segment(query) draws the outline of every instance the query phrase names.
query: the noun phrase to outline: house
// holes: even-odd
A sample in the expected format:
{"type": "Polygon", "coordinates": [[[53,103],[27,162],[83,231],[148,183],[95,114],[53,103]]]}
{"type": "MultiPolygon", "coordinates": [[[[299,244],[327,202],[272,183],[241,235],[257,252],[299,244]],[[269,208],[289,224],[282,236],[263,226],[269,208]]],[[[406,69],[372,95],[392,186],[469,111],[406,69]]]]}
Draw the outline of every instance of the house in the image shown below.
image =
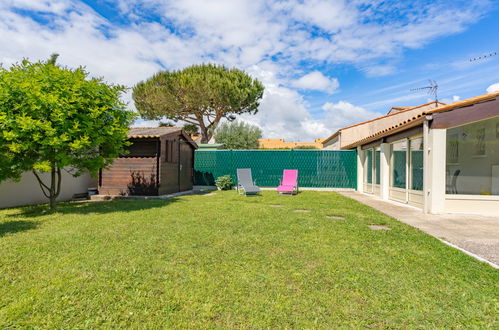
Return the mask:
{"type": "Polygon", "coordinates": [[[387,115],[376,118],[340,129],[329,137],[323,140],[323,149],[328,150],[340,150],[353,142],[364,138],[378,131],[402,121],[410,119],[414,116],[430,109],[445,105],[444,103],[438,102],[431,102],[413,107],[395,107],[391,108],[387,115]]]}
{"type": "Polygon", "coordinates": [[[304,148],[308,148],[323,149],[323,139],[317,139],[313,142],[287,142],[283,139],[259,139],[259,149],[285,149],[304,148]]]}
{"type": "Polygon", "coordinates": [[[172,127],[146,127],[144,128],[131,128],[128,135],[131,145],[127,147],[128,153],[117,158],[110,167],[100,171],[99,180],[99,194],[104,195],[161,195],[193,189],[193,173],[194,151],[198,146],[182,128],[172,127]]]}
{"type": "Polygon", "coordinates": [[[407,204],[420,208],[428,213],[464,213],[488,215],[499,215],[499,91],[416,112],[406,109],[370,122],[384,121],[383,125],[375,124],[376,129],[368,129],[365,133],[356,135],[341,143],[341,149],[358,149],[358,190],[384,199],[407,204]],[[398,119],[388,121],[382,118],[398,119]]]}

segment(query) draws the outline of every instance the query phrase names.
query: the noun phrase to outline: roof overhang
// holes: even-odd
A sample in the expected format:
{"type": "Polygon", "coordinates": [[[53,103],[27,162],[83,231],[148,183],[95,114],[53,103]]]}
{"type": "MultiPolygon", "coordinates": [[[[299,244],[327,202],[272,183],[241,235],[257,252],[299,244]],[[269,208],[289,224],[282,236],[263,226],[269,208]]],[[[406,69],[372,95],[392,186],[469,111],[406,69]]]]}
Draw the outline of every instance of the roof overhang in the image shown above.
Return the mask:
{"type": "Polygon", "coordinates": [[[352,149],[385,137],[391,135],[398,133],[417,126],[422,125],[424,121],[432,119],[425,115],[421,114],[417,116],[400,123],[392,126],[384,130],[378,132],[366,138],[362,139],[350,144],[340,148],[344,150],[348,149],[352,149]]]}
{"type": "Polygon", "coordinates": [[[351,149],[369,143],[378,139],[383,138],[414,127],[420,125],[427,120],[432,120],[432,115],[461,108],[482,102],[492,100],[499,96],[499,91],[491,93],[485,94],[471,98],[451,103],[431,110],[425,111],[409,119],[375,133],[363,139],[354,142],[341,148],[342,149],[351,149]]]}

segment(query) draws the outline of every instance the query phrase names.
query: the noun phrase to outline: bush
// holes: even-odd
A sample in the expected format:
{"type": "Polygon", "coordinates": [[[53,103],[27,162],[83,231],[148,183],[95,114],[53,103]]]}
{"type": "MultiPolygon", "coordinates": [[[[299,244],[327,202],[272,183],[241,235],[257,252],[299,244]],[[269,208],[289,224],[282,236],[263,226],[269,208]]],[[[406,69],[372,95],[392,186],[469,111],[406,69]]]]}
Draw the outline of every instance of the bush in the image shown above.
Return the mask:
{"type": "Polygon", "coordinates": [[[230,175],[223,175],[225,176],[221,176],[216,179],[215,184],[219,190],[229,190],[232,188],[233,184],[232,179],[230,175]]]}

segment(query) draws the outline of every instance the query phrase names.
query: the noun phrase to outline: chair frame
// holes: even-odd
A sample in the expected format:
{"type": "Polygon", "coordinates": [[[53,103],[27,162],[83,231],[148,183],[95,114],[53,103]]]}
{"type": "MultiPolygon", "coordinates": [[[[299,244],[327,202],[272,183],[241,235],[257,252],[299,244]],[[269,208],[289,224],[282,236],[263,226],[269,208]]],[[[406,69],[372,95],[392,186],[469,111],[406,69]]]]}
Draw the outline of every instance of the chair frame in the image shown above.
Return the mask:
{"type": "MultiPolygon", "coordinates": [[[[298,177],[297,175],[296,185],[294,187],[292,191],[287,192],[283,192],[277,191],[278,195],[283,196],[292,196],[298,194],[299,190],[298,177]]],[[[279,179],[279,182],[278,187],[281,185],[284,177],[284,169],[283,171],[283,177],[279,179]]]]}
{"type": "MultiPolygon", "coordinates": [[[[256,184],[256,182],[252,177],[252,172],[250,167],[249,169],[248,169],[251,177],[251,181],[255,187],[256,187],[260,190],[259,191],[253,192],[247,192],[243,185],[239,182],[239,175],[237,175],[236,176],[237,178],[237,182],[236,189],[238,193],[238,194],[248,196],[255,196],[259,195],[261,190],[260,189],[256,184]]],[[[236,172],[236,174],[238,174],[237,171],[238,170],[246,170],[244,169],[237,169],[236,172]]]]}

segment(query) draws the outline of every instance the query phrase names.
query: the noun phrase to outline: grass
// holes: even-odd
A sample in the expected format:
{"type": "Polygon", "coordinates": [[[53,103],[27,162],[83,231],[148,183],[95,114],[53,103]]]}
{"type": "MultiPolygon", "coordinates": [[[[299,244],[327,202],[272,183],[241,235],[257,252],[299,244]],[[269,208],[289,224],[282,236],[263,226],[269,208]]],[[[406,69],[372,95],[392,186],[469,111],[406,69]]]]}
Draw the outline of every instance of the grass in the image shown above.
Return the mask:
{"type": "Polygon", "coordinates": [[[380,328],[458,328],[462,327],[493,328],[498,326],[498,272],[427,235],[363,205],[334,193],[307,191],[293,197],[277,197],[274,192],[264,192],[262,197],[242,197],[233,192],[218,192],[211,196],[186,196],[168,200],[122,201],[61,204],[57,213],[43,213],[44,208],[34,207],[0,210],[0,327],[44,327],[57,328],[118,327],[151,328],[163,327],[216,328],[291,328],[373,327],[380,328]],[[368,228],[369,224],[386,225],[392,229],[375,231],[368,228]],[[344,220],[325,218],[330,215],[344,217],[344,220]],[[296,209],[310,210],[310,213],[294,213],[296,209]]]}

